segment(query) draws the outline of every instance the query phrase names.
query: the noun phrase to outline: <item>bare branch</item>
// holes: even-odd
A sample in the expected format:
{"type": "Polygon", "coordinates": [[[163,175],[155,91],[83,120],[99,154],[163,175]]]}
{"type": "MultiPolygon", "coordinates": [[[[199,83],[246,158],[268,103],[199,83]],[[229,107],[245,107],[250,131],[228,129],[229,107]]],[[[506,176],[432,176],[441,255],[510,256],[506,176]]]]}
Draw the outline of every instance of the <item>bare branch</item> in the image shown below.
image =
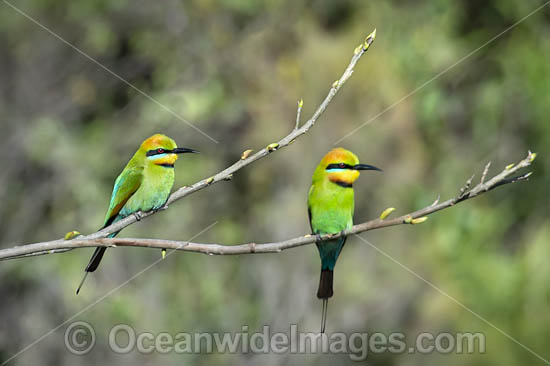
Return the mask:
{"type": "Polygon", "coordinates": [[[440,203],[431,204],[419,210],[391,219],[385,219],[393,210],[392,208],[386,209],[380,218],[356,225],[342,233],[331,234],[322,236],[307,235],[283,241],[263,244],[252,243],[237,245],[207,244],[182,241],[155,239],[127,238],[100,238],[80,237],[70,240],[57,240],[26,245],[0,250],[0,260],[19,258],[26,256],[56,253],[78,248],[102,246],[106,247],[127,246],[178,250],[203,253],[211,255],[226,255],[264,253],[276,253],[286,249],[311,244],[320,239],[336,238],[342,235],[349,235],[396,225],[407,224],[419,224],[425,221],[430,214],[451,207],[458,203],[480,195],[499,186],[527,179],[531,172],[517,176],[510,177],[519,170],[531,165],[537,154],[529,152],[528,156],[517,164],[507,166],[503,171],[484,183],[480,183],[471,189],[467,188],[458,196],[440,203]]]}

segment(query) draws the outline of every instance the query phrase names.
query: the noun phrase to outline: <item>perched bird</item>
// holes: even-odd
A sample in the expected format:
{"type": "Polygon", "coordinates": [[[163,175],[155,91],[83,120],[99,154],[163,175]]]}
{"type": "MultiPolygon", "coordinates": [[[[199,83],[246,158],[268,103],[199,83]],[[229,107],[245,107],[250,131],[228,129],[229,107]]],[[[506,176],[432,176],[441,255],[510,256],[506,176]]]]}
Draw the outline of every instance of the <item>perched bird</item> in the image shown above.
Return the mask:
{"type": "MultiPolygon", "coordinates": [[[[115,182],[108,209],[102,229],[126,217],[139,211],[157,210],[163,207],[167,200],[174,183],[175,176],[174,169],[174,164],[180,153],[197,153],[199,152],[188,148],[178,148],[174,140],[162,134],[155,134],[145,140],[126,166],[115,182]]],[[[76,292],[78,294],[89,272],[95,272],[105,252],[106,247],[97,247],[85,270],[85,274],[76,292]]],[[[119,233],[118,231],[109,235],[110,239],[119,233]]]]}
{"type": "MultiPolygon", "coordinates": [[[[312,182],[308,197],[308,210],[310,223],[313,234],[320,235],[338,233],[353,226],[354,200],[353,182],[360,176],[360,170],[382,170],[373,166],[359,163],[357,156],[352,152],[342,148],[335,148],[325,155],[317,167],[313,175],[312,182]]],[[[321,328],[321,334],[325,330],[328,299],[333,296],[333,271],[339,255],[346,241],[346,237],[342,237],[332,240],[316,241],[321,260],[321,273],[317,297],[323,300],[321,328]]]]}

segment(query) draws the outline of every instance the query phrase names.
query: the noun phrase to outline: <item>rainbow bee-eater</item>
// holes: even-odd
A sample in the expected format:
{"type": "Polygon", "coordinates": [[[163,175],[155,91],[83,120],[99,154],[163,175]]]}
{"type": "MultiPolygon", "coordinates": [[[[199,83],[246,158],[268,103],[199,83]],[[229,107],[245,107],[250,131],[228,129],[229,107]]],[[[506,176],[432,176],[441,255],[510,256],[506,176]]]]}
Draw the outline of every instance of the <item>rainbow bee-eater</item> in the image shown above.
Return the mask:
{"type": "MultiPolygon", "coordinates": [[[[320,235],[339,233],[353,226],[354,202],[353,184],[360,174],[360,170],[382,170],[371,165],[361,164],[355,154],[343,148],[335,148],[325,155],[317,167],[313,175],[312,182],[308,197],[308,210],[310,223],[313,234],[320,235]]],[[[346,241],[346,236],[331,240],[317,241],[316,243],[321,259],[321,273],[317,297],[323,300],[321,327],[321,334],[325,330],[328,299],[333,296],[333,272],[339,255],[346,241]]]]}
{"type": "MultiPolygon", "coordinates": [[[[162,134],[155,134],[144,141],[118,177],[115,182],[108,209],[102,229],[134,213],[161,209],[167,201],[175,179],[174,165],[180,153],[197,153],[198,151],[187,148],[178,148],[174,140],[162,134]]],[[[106,247],[97,247],[85,269],[85,274],[76,292],[78,294],[87,274],[96,270],[105,252],[106,247]]],[[[119,233],[118,231],[109,235],[110,239],[119,233]]]]}

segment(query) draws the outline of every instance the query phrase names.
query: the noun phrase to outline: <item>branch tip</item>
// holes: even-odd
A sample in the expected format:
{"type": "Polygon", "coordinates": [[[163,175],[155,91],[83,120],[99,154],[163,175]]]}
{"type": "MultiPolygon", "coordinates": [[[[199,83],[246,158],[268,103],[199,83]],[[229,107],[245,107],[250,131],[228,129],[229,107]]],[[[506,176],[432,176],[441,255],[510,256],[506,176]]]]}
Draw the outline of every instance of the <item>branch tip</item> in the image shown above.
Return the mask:
{"type": "Polygon", "coordinates": [[[363,46],[363,50],[366,51],[372,43],[373,43],[376,36],[376,29],[375,27],[374,31],[369,34],[366,38],[363,46]]]}
{"type": "Polygon", "coordinates": [[[299,127],[301,112],[303,105],[303,99],[300,99],[300,101],[298,101],[298,105],[296,119],[295,129],[296,131],[299,127]]]}
{"type": "Polygon", "coordinates": [[[464,197],[467,194],[470,187],[475,174],[473,174],[466,182],[464,186],[460,189],[458,197],[459,199],[464,197]]]}
{"type": "Polygon", "coordinates": [[[439,193],[436,199],[430,206],[431,207],[432,207],[436,206],[439,202],[440,198],[440,194],[439,193]]]}

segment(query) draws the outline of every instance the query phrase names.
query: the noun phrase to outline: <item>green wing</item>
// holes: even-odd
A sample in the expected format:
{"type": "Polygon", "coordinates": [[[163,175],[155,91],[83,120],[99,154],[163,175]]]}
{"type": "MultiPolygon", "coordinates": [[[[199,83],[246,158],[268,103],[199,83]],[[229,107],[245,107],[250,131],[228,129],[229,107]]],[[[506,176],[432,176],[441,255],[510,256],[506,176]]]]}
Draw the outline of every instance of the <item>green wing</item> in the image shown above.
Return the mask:
{"type": "Polygon", "coordinates": [[[127,201],[137,190],[140,186],[143,178],[143,167],[139,166],[130,166],[130,163],[116,179],[112,194],[108,211],[105,218],[104,228],[105,227],[111,224],[127,201]]]}

